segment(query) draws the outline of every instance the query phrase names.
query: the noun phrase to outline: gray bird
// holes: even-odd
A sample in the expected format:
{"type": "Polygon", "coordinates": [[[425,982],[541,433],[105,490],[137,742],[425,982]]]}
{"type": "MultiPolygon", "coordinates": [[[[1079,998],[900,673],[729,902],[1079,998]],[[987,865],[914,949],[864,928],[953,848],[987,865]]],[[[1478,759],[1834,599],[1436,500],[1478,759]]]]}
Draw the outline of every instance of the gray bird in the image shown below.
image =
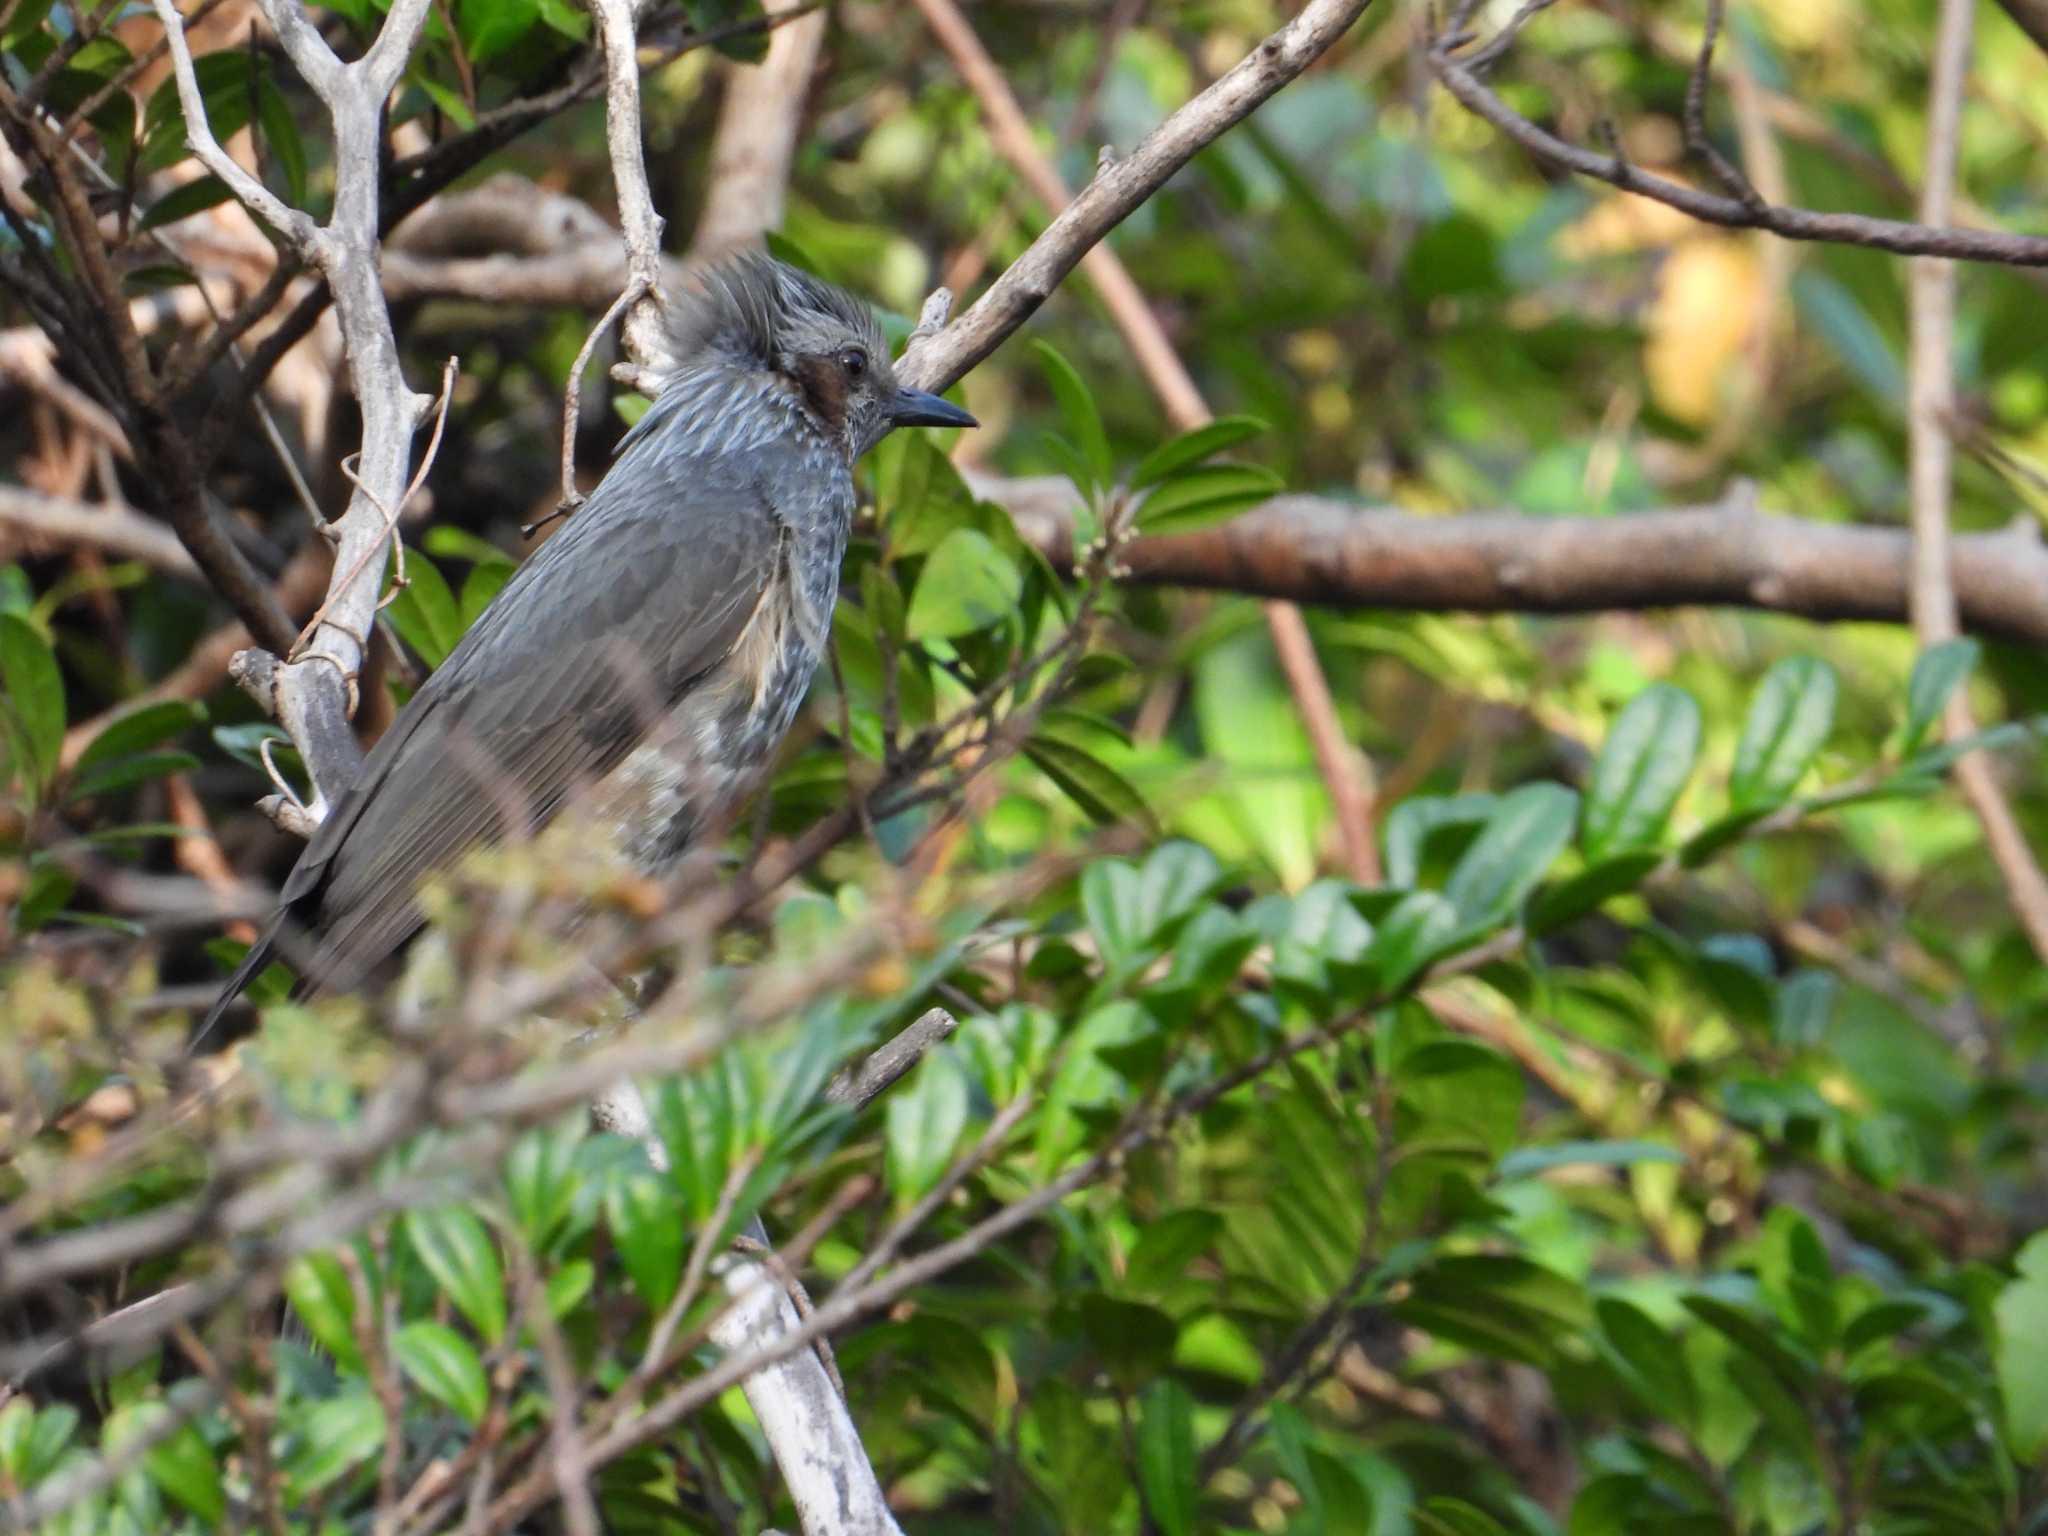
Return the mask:
{"type": "Polygon", "coordinates": [[[202,1039],[283,938],[308,992],[343,990],[369,980],[422,925],[418,885],[476,848],[535,834],[585,791],[637,871],[659,876],[754,787],[790,724],[827,641],[855,499],[853,463],[898,425],[977,426],[970,414],[932,394],[899,387],[873,312],[846,292],[768,257],[746,256],[712,269],[668,310],[678,370],[622,444],[610,472],[565,527],[525,563],[385,732],[284,883],[279,916],[227,983],[199,1031],[202,1039]]]}

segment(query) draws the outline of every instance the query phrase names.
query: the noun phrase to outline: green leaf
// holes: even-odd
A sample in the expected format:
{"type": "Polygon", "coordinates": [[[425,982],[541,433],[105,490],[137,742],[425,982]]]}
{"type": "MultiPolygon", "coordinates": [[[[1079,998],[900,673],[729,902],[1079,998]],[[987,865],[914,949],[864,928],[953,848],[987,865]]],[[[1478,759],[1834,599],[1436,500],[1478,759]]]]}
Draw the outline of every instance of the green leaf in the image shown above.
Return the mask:
{"type": "Polygon", "coordinates": [[[483,63],[503,53],[520,42],[541,19],[540,0],[459,0],[456,12],[457,32],[472,63],[483,63]]]}
{"type": "Polygon", "coordinates": [[[1636,695],[1616,720],[1596,762],[1582,817],[1581,842],[1590,863],[1608,854],[1656,843],[1696,763],[1702,733],[1699,706],[1687,692],[1667,684],[1656,684],[1636,695]]]}
{"type": "Polygon", "coordinates": [[[176,223],[231,199],[234,194],[218,177],[207,175],[178,186],[157,200],[144,214],[137,227],[142,232],[176,223]]]}
{"type": "Polygon", "coordinates": [[[256,114],[263,149],[282,171],[286,182],[286,200],[295,207],[304,205],[307,189],[307,158],[297,125],[283,95],[266,73],[262,79],[257,95],[256,114]]]}
{"type": "Polygon", "coordinates": [[[1139,506],[1135,519],[1138,530],[1149,535],[1183,532],[1225,521],[1267,500],[1286,488],[1280,476],[1260,466],[1218,464],[1185,468],[1158,486],[1139,506]]]}
{"type": "Polygon", "coordinates": [[[1433,891],[1414,891],[1403,897],[1381,920],[1365,957],[1377,980],[1379,994],[1389,997],[1405,988],[1414,977],[1441,955],[1460,929],[1459,912],[1450,902],[1433,891]]]}
{"type": "Polygon", "coordinates": [[[1730,800],[1738,810],[1781,805],[1804,776],[1832,729],[1837,693],[1836,675],[1826,663],[1815,657],[1799,656],[1783,659],[1769,670],[1756,692],[1738,745],[1730,783],[1730,800]]]}
{"type": "Polygon", "coordinates": [[[577,1193],[576,1158],[585,1133],[585,1117],[580,1114],[555,1125],[536,1128],[520,1136],[506,1155],[503,1174],[509,1206],[525,1240],[536,1253],[545,1253],[573,1212],[577,1193]]]}
{"type": "Polygon", "coordinates": [[[1556,1168],[1586,1166],[1624,1167],[1645,1164],[1683,1165],[1684,1157],[1672,1147],[1648,1141],[1570,1141],[1520,1146],[1502,1158],[1496,1169],[1496,1178],[1505,1181],[1530,1177],[1556,1168]]]}
{"type": "Polygon", "coordinates": [[[947,1170],[969,1119],[970,1099],[968,1078],[952,1052],[940,1048],[929,1053],[917,1069],[914,1082],[891,1093],[886,1111],[886,1164],[889,1183],[901,1206],[908,1206],[935,1186],[947,1170]]]}
{"type": "Polygon", "coordinates": [[[1080,455],[1079,469],[1089,478],[1082,491],[1091,496],[1111,484],[1113,468],[1106,432],[1091,392],[1071,364],[1051,344],[1041,339],[1031,344],[1060,410],[1070,442],[1080,455]]]}
{"type": "Polygon", "coordinates": [[[98,795],[116,792],[150,780],[195,770],[201,766],[200,759],[186,751],[164,751],[136,755],[101,764],[92,770],[81,773],[72,781],[66,799],[71,800],[86,800],[98,795]]]}
{"type": "Polygon", "coordinates": [[[53,779],[60,758],[66,718],[63,682],[52,649],[29,623],[11,614],[0,614],[0,729],[32,795],[40,793],[53,779]]]}
{"type": "Polygon", "coordinates": [[[488,1387],[481,1363],[472,1345],[448,1326],[423,1319],[400,1328],[394,1342],[394,1354],[405,1375],[431,1397],[454,1410],[473,1425],[480,1424],[488,1407],[488,1387]]]}
{"type": "Polygon", "coordinates": [[[77,766],[80,770],[151,748],[206,719],[204,706],[193,702],[175,701],[142,706],[117,717],[88,744],[79,758],[77,766]]]}
{"type": "Polygon", "coordinates": [[[31,932],[41,927],[60,913],[76,888],[76,877],[68,870],[53,862],[39,862],[31,867],[28,883],[15,910],[14,923],[19,932],[31,932]]]}
{"type": "Polygon", "coordinates": [[[329,1252],[301,1254],[285,1270],[284,1287],[287,1298],[312,1337],[336,1362],[356,1372],[364,1369],[354,1330],[355,1298],[343,1265],[329,1252]]]}
{"type": "MultiPolygon", "coordinates": [[[[158,1441],[145,1453],[144,1462],[150,1476],[156,1484],[210,1528],[219,1528],[226,1514],[226,1497],[220,1467],[211,1449],[193,1424],[188,1421],[158,1441]]],[[[171,1411],[166,1405],[154,1403],[143,1405],[159,1414],[171,1411]]]]}
{"type": "Polygon", "coordinates": [[[431,667],[438,667],[462,637],[464,626],[461,610],[441,571],[428,559],[417,551],[408,553],[404,562],[406,585],[396,591],[385,611],[403,639],[431,667]]]}
{"type": "Polygon", "coordinates": [[[1394,887],[1413,887],[1421,878],[1425,855],[1438,831],[1454,828],[1480,829],[1492,817],[1499,803],[1495,796],[1483,793],[1453,796],[1420,795],[1402,800],[1386,818],[1383,836],[1387,882],[1394,887]]]}
{"type": "Polygon", "coordinates": [[[1563,881],[1540,889],[1530,904],[1527,923],[1531,933],[1545,934],[1601,907],[1616,896],[1635,891],[1663,863],[1663,855],[1652,849],[1641,849],[1617,854],[1594,864],[1563,881]]]}
{"type": "Polygon", "coordinates": [[[1133,490],[1143,489],[1207,458],[1270,430],[1266,422],[1250,415],[1230,415],[1218,418],[1203,426],[1168,440],[1145,456],[1133,471],[1129,483],[1133,490]]]}
{"type": "Polygon", "coordinates": [[[1083,1330],[1111,1378],[1127,1392],[1136,1393],[1169,1365],[1179,1331],[1173,1317],[1159,1308],[1091,1292],[1080,1299],[1083,1330]]]}
{"type": "Polygon", "coordinates": [[[335,1482],[382,1449],[386,1423],[382,1407],[365,1387],[350,1385],[333,1397],[321,1400],[302,1413],[295,1413],[290,1433],[292,1444],[283,1461],[286,1501],[295,1504],[335,1482]]]}
{"type": "Polygon", "coordinates": [[[1141,1397],[1137,1440],[1140,1480],[1148,1513],[1163,1536],[1190,1536],[1195,1531],[1199,1496],[1192,1398],[1185,1387],[1170,1378],[1154,1382],[1141,1397]]]}
{"type": "Polygon", "coordinates": [[[1124,1284],[1134,1294],[1149,1295],[1161,1293],[1183,1280],[1192,1261],[1208,1250],[1224,1230],[1222,1217],[1206,1209],[1188,1209],[1145,1223],[1125,1265],[1124,1284]]]}
{"type": "Polygon", "coordinates": [[[1993,1308],[1997,1326],[1995,1365],[1999,1389],[2005,1406],[2005,1434],[2008,1446],[2019,1461],[2031,1463],[2048,1451],[2048,1233],[2036,1233],[2021,1249],[2015,1261],[2016,1276],[2000,1293],[1993,1308]]]}
{"type": "Polygon", "coordinates": [[[503,1339],[507,1308],[502,1271],[496,1247],[481,1219],[465,1205],[450,1205],[406,1212],[404,1230],[408,1241],[437,1283],[490,1345],[503,1339]]]}
{"type": "Polygon", "coordinates": [[[1669,1335],[1637,1307],[1622,1298],[1610,1296],[1595,1301],[1595,1314],[1601,1333],[1623,1367],[1626,1379],[1648,1408],[1685,1428],[1695,1424],[1699,1405],[1695,1385],[1682,1351],[1669,1335]]]}
{"type": "Polygon", "coordinates": [[[1141,795],[1122,775],[1098,758],[1068,742],[1040,735],[1024,745],[1024,754],[1094,821],[1107,826],[1130,822],[1148,830],[1156,830],[1156,821],[1141,795]]]}
{"type": "Polygon", "coordinates": [[[927,558],[918,579],[906,622],[906,634],[913,640],[948,638],[988,627],[1015,612],[1022,592],[1023,576],[1016,564],[986,535],[975,529],[959,528],[945,536],[927,558]]]}
{"type": "Polygon", "coordinates": [[[1502,797],[1495,812],[1452,873],[1443,893],[1468,925],[1507,920],[1571,840],[1579,799],[1573,791],[1548,782],[1522,786],[1502,797]]]}
{"type": "Polygon", "coordinates": [[[1493,1517],[1465,1501],[1445,1496],[1427,1498],[1413,1513],[1414,1526],[1419,1536],[1509,1536],[1508,1531],[1493,1517]]]}
{"type": "Polygon", "coordinates": [[[1900,754],[1908,756],[1921,746],[1957,690],[1964,684],[1981,658],[1981,646],[1973,639],[1962,637],[1935,644],[1916,659],[1908,684],[1906,720],[1900,754]]]}
{"type": "Polygon", "coordinates": [[[681,1276],[686,1216],[676,1190],[665,1180],[650,1172],[631,1168],[618,1170],[607,1183],[605,1205],[610,1232],[632,1283],[650,1309],[658,1311],[671,1301],[681,1276]]]}

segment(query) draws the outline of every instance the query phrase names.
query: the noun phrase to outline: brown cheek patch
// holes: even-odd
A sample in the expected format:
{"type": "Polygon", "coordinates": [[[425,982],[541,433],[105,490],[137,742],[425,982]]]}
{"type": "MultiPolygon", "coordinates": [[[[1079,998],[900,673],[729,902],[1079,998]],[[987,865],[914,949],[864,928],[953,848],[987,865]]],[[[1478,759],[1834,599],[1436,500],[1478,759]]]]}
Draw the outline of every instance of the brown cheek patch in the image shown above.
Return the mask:
{"type": "Polygon", "coordinates": [[[836,360],[821,356],[809,356],[798,360],[795,366],[796,381],[812,411],[834,435],[841,433],[844,428],[848,402],[848,383],[836,360]]]}

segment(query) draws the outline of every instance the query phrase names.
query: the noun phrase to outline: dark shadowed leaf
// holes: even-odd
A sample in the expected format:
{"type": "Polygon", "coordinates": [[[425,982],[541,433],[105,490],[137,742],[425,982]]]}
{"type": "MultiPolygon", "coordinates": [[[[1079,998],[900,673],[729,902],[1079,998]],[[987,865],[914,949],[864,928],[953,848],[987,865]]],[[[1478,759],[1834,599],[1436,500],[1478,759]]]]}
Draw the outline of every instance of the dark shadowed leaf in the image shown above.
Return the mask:
{"type": "Polygon", "coordinates": [[[1192,1399],[1186,1388],[1169,1378],[1154,1382],[1141,1397],[1138,1445],[1141,1481],[1147,1510],[1163,1536],[1193,1536],[1199,1496],[1192,1399]]]}

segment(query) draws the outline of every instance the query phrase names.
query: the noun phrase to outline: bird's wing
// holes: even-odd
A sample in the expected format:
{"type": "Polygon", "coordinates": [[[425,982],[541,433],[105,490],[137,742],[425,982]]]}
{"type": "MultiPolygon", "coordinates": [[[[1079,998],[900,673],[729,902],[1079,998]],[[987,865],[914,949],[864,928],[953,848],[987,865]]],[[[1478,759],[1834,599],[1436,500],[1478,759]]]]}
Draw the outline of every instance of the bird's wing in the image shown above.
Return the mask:
{"type": "Polygon", "coordinates": [[[357,782],[319,830],[285,888],[286,902],[318,931],[314,981],[347,986],[389,956],[421,924],[414,893],[425,875],[448,868],[471,849],[538,830],[573,792],[603,778],[734,645],[767,590],[782,555],[783,528],[758,485],[739,467],[662,453],[660,442],[642,437],[565,529],[524,565],[372,751],[357,782]]]}

